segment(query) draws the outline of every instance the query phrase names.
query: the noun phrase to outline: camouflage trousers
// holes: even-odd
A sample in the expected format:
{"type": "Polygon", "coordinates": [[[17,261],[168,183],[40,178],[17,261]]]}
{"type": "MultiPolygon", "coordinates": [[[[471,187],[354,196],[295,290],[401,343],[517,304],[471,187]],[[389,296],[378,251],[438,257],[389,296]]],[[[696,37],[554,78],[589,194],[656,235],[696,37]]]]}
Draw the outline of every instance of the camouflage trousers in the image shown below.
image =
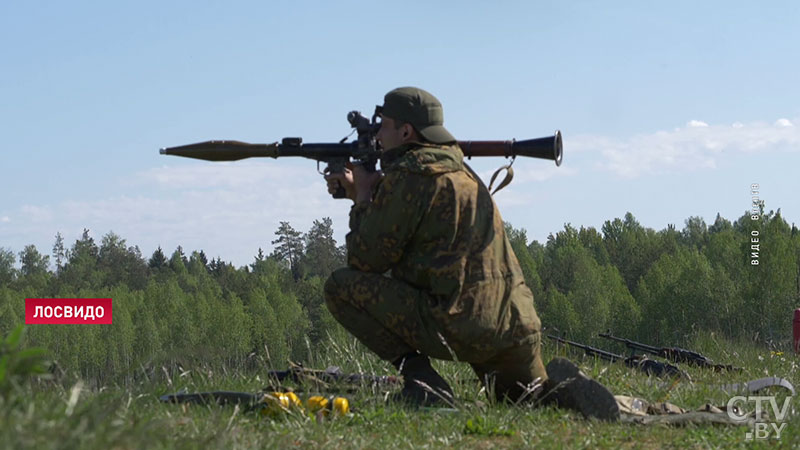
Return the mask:
{"type": "Polygon", "coordinates": [[[381,358],[391,362],[412,352],[416,351],[433,358],[468,362],[484,385],[491,386],[498,398],[508,397],[516,400],[524,391],[524,387],[539,378],[543,381],[547,379],[540,352],[540,332],[533,335],[522,344],[506,348],[475,350],[477,343],[465,342],[452,327],[443,326],[442,321],[447,318],[435,309],[436,301],[427,293],[401,281],[379,274],[363,272],[344,267],[334,272],[327,281],[324,288],[326,305],[333,316],[362,343],[381,358]],[[441,330],[449,330],[445,336],[441,330]]]}

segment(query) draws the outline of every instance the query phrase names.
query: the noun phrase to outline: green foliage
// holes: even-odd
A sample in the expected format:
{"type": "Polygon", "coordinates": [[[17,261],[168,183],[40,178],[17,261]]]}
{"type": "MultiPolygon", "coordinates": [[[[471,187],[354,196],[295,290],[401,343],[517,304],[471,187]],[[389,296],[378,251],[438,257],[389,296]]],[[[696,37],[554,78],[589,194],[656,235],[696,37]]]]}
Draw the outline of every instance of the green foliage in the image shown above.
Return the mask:
{"type": "Polygon", "coordinates": [[[301,259],[305,275],[308,277],[320,276],[318,277],[327,277],[336,269],[345,265],[344,256],[337,247],[333,234],[332,220],[328,217],[324,217],[322,221],[314,221],[311,228],[304,238],[305,244],[305,253],[301,259]]]}
{"type": "Polygon", "coordinates": [[[612,264],[617,267],[624,280],[629,291],[634,291],[639,279],[662,252],[662,246],[655,231],[641,226],[631,213],[626,213],[624,220],[617,219],[605,222],[602,228],[605,246],[612,264]]]}
{"type": "Polygon", "coordinates": [[[49,263],[49,256],[40,254],[34,245],[27,245],[19,254],[21,266],[18,274],[25,284],[39,290],[43,290],[47,285],[50,274],[48,271],[49,263]]]}
{"type": "Polygon", "coordinates": [[[617,269],[610,265],[601,266],[582,242],[576,230],[568,226],[565,231],[548,241],[547,251],[550,261],[548,265],[548,291],[558,291],[550,294],[541,309],[542,320],[548,326],[552,324],[560,330],[577,339],[590,340],[600,332],[612,328],[622,331],[631,331],[636,329],[639,322],[639,308],[625,286],[617,269]]]}
{"type": "MultiPolygon", "coordinates": [[[[328,273],[341,263],[342,249],[333,242],[330,219],[321,219],[304,235],[294,254],[265,256],[260,250],[253,263],[239,269],[219,258],[208,260],[202,250],[185,253],[179,246],[168,259],[159,247],[146,264],[137,248],[110,232],[97,245],[87,231],[69,250],[54,244],[55,268],[51,273],[34,247],[23,250],[25,270],[15,269],[16,253],[0,248],[0,335],[5,335],[0,354],[0,393],[22,390],[26,408],[1,408],[0,441],[17,448],[101,446],[105,448],[173,447],[196,441],[211,447],[296,446],[410,447],[414,446],[547,447],[691,446],[740,447],[744,431],[702,426],[668,428],[589,423],[564,427],[568,412],[484,403],[467,364],[435,363],[456,389],[458,411],[444,414],[387,409],[375,387],[364,387],[350,398],[358,412],[354,416],[326,422],[294,417],[274,422],[222,408],[174,408],[156,403],[153,391],[236,389],[254,391],[263,387],[265,368],[284,369],[289,359],[317,367],[339,365],[347,372],[393,373],[389,365],[368,352],[333,319],[324,304],[323,287],[328,273]],[[24,297],[111,297],[114,302],[114,325],[39,325],[25,329],[29,345],[45,348],[65,373],[53,392],[41,382],[26,388],[26,381],[43,372],[43,351],[23,347],[18,325],[24,318],[24,297]],[[77,376],[85,380],[71,389],[77,376]]],[[[657,345],[684,345],[719,361],[746,367],[744,374],[715,373],[689,368],[694,382],[663,386],[624,367],[584,358],[581,367],[619,394],[631,394],[695,409],[710,401],[723,405],[728,396],[709,387],[777,373],[797,383],[797,367],[792,358],[764,350],[763,343],[788,348],[790,311],[800,304],[800,231],[785,222],[778,210],[753,217],[748,213],[732,223],[718,216],[711,227],[698,218],[690,218],[681,232],[671,225],[658,232],[642,227],[631,214],[606,222],[601,230],[567,225],[543,244],[528,241],[526,230],[505,226],[544,325],[610,350],[625,351],[606,342],[593,340],[595,333],[610,328],[616,334],[657,345]],[[751,265],[753,231],[758,231],[759,266],[751,265]]],[[[780,445],[796,448],[797,433],[785,433],[780,445]]],[[[542,346],[548,361],[555,347],[546,342],[542,346]]],[[[280,226],[287,233],[291,228],[287,221],[280,226]]]]}
{"type": "Polygon", "coordinates": [[[47,273],[49,262],[49,256],[40,254],[34,245],[27,245],[19,255],[21,264],[20,273],[24,277],[41,275],[47,273]]]}
{"type": "Polygon", "coordinates": [[[638,297],[643,310],[647,312],[642,321],[642,335],[649,333],[656,342],[685,342],[698,324],[705,324],[718,330],[720,313],[724,308],[724,304],[715,303],[712,293],[713,272],[707,259],[695,249],[681,248],[678,253],[663,255],[646,274],[639,285],[638,297]]]}
{"type": "Polygon", "coordinates": [[[63,369],[95,386],[118,382],[127,383],[140,376],[149,376],[158,371],[185,370],[191,367],[202,367],[208,370],[225,370],[239,368],[259,369],[259,362],[285,368],[288,360],[300,361],[307,357],[310,347],[331,336],[348,336],[325,308],[322,288],[328,273],[343,263],[341,249],[333,239],[332,220],[325,218],[315,223],[304,239],[308,252],[290,256],[312,268],[307,276],[297,278],[298,272],[274,257],[266,259],[261,251],[252,265],[238,269],[219,258],[209,261],[203,251],[194,251],[188,256],[179,245],[168,259],[159,247],[147,263],[136,246],[127,246],[126,240],[110,231],[97,245],[87,229],[68,251],[59,232],[53,250],[58,263],[52,273],[44,266],[48,259],[29,245],[20,255],[24,269],[17,278],[13,252],[3,250],[7,285],[0,286],[0,331],[8,330],[24,316],[24,298],[52,296],[67,298],[110,297],[114,303],[114,325],[39,325],[30,330],[31,341],[48,348],[63,369]]]}
{"type": "MultiPolygon", "coordinates": [[[[314,355],[312,350],[326,342],[356,342],[330,314],[325,305],[323,287],[329,273],[344,264],[343,248],[334,241],[331,219],[315,220],[308,233],[301,233],[284,221],[276,232],[276,249],[268,258],[260,248],[252,264],[238,268],[220,258],[208,259],[202,250],[187,253],[179,246],[168,258],[159,247],[146,262],[138,248],[109,231],[97,245],[87,229],[68,251],[59,232],[53,247],[54,269],[49,271],[47,258],[30,245],[19,253],[21,269],[15,269],[16,253],[0,248],[0,334],[10,332],[24,317],[24,298],[52,296],[70,298],[111,297],[114,302],[114,324],[109,326],[81,325],[39,325],[27,331],[31,344],[45,347],[64,370],[95,386],[118,382],[125,383],[157,373],[191,370],[263,370],[265,365],[284,369],[288,360],[306,361],[314,355]]],[[[534,293],[535,305],[544,326],[567,334],[569,338],[600,344],[595,335],[607,329],[626,337],[659,345],[687,345],[698,333],[711,332],[733,339],[744,337],[779,347],[788,347],[790,313],[800,302],[800,231],[788,225],[779,212],[762,213],[754,220],[749,212],[732,223],[718,216],[713,225],[707,227],[701,218],[689,217],[682,232],[671,225],[658,232],[641,226],[631,214],[605,222],[601,229],[568,226],[549,237],[544,245],[529,241],[525,229],[506,224],[506,234],[528,284],[534,293]],[[759,266],[751,265],[753,232],[758,234],[759,266]]]]}
{"type": "Polygon", "coordinates": [[[304,242],[303,233],[296,230],[287,222],[281,221],[279,229],[274,233],[278,238],[270,242],[276,246],[272,255],[275,259],[286,263],[291,270],[295,278],[301,277],[301,264],[304,252],[304,242]]]}
{"type": "Polygon", "coordinates": [[[0,287],[9,285],[16,279],[17,271],[14,265],[16,261],[14,253],[10,250],[0,247],[0,287]]]}
{"type": "Polygon", "coordinates": [[[88,229],[84,229],[81,239],[77,240],[70,249],[68,260],[58,278],[58,285],[70,290],[75,290],[83,288],[97,288],[101,286],[103,277],[103,273],[97,270],[99,249],[90,235],[88,229]]]}
{"type": "Polygon", "coordinates": [[[708,228],[704,220],[700,217],[691,217],[686,220],[684,229],[682,233],[682,236],[687,246],[699,249],[707,245],[708,237],[708,228]]]}
{"type": "Polygon", "coordinates": [[[574,306],[569,300],[566,295],[555,289],[549,289],[546,294],[546,299],[540,311],[541,318],[548,328],[552,330],[556,330],[562,333],[583,334],[578,332],[581,326],[582,322],[574,306]]]}
{"type": "Polygon", "coordinates": [[[115,286],[122,283],[132,289],[142,289],[147,283],[147,266],[138,247],[126,247],[126,241],[111,231],[103,236],[101,244],[98,250],[97,267],[102,274],[102,286],[115,286]]]}
{"type": "Polygon", "coordinates": [[[19,302],[16,292],[6,287],[0,286],[0,336],[8,333],[24,320],[24,310],[22,311],[23,315],[21,321],[15,302],[19,302]]]}
{"type": "MultiPolygon", "coordinates": [[[[198,392],[226,389],[255,393],[265,385],[249,371],[231,369],[227,373],[191,371],[171,378],[149,379],[123,387],[109,386],[99,391],[71,382],[51,389],[40,385],[24,390],[25,407],[0,408],[0,447],[48,449],[73,448],[297,448],[587,448],[598,449],[645,448],[799,448],[800,415],[790,414],[780,440],[747,443],[745,435],[752,428],[701,424],[682,426],[657,426],[589,421],[566,409],[487,402],[467,364],[437,361],[437,368],[452,384],[457,401],[456,408],[412,410],[387,404],[383,397],[397,387],[358,386],[346,394],[354,414],[343,417],[311,417],[295,412],[272,418],[232,406],[159,404],[158,395],[179,391],[198,392]]],[[[691,410],[708,405],[725,405],[732,395],[718,386],[756,377],[761,373],[779,374],[797,384],[798,367],[793,358],[772,353],[750,342],[730,341],[704,333],[691,342],[691,346],[717,360],[730,361],[735,354],[737,364],[746,368],[744,373],[718,373],[688,366],[693,382],[662,383],[619,364],[611,364],[571,352],[569,356],[584,371],[608,386],[614,393],[637,396],[647,401],[667,401],[691,410]]],[[[347,340],[327,341],[312,355],[316,366],[341,365],[344,371],[364,371],[379,374],[389,373],[390,367],[347,340]]],[[[553,358],[555,346],[545,346],[544,359],[553,358]]],[[[783,404],[783,393],[772,391],[778,394],[778,406],[783,404]]],[[[310,393],[298,393],[305,400],[310,393]]]]}
{"type": "Polygon", "coordinates": [[[467,435],[490,436],[505,436],[509,437],[513,436],[517,433],[511,427],[491,423],[491,420],[483,416],[476,416],[478,417],[468,419],[464,427],[463,433],[467,435]]]}
{"type": "Polygon", "coordinates": [[[508,222],[504,223],[507,237],[518,260],[524,276],[526,284],[530,287],[534,295],[535,300],[542,294],[542,282],[539,274],[536,260],[528,248],[526,230],[524,229],[517,230],[508,222]]]}
{"type": "Polygon", "coordinates": [[[45,350],[40,348],[23,348],[23,337],[25,329],[23,325],[18,325],[10,334],[0,341],[0,398],[7,401],[11,395],[20,389],[22,385],[34,377],[41,377],[47,373],[45,350]]]}
{"type": "Polygon", "coordinates": [[[55,237],[56,240],[53,247],[53,255],[56,267],[56,274],[60,274],[63,269],[66,260],[68,256],[68,251],[65,246],[63,237],[59,231],[55,237]]]}
{"type": "Polygon", "coordinates": [[[752,239],[750,253],[757,250],[759,265],[751,270],[751,288],[746,297],[746,309],[760,311],[762,320],[760,330],[768,339],[776,340],[785,335],[785,324],[789,311],[798,306],[798,262],[797,255],[792,243],[791,229],[778,212],[774,214],[770,213],[761,216],[760,233],[758,240],[758,250],[753,249],[752,239]]]}
{"type": "Polygon", "coordinates": [[[167,259],[160,245],[154,252],[151,257],[148,261],[148,267],[152,269],[158,270],[163,268],[167,266],[167,259]]]}
{"type": "MultiPolygon", "coordinates": [[[[623,219],[606,220],[602,228],[602,237],[592,228],[577,229],[569,225],[554,235],[550,235],[544,248],[531,245],[519,260],[533,257],[545,292],[535,296],[543,325],[569,333],[572,337],[591,340],[599,329],[607,326],[617,333],[655,343],[674,344],[685,343],[700,331],[715,331],[732,338],[746,336],[784,347],[789,343],[789,328],[785,324],[800,301],[800,234],[786,223],[778,212],[763,212],[755,220],[749,212],[732,224],[718,215],[713,225],[708,228],[702,218],[690,217],[681,233],[671,225],[658,232],[642,227],[629,212],[623,219]],[[759,254],[759,265],[751,264],[753,251],[759,254]]],[[[512,229],[508,235],[519,237],[520,233],[512,229]]],[[[525,252],[518,245],[513,247],[517,253],[525,252]]]]}

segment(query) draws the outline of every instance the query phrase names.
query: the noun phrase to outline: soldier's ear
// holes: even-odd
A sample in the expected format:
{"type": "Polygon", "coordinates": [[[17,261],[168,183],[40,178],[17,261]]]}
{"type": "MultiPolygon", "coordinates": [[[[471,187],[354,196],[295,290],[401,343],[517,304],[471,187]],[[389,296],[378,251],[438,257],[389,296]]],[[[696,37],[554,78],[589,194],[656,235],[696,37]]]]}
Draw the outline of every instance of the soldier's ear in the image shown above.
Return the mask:
{"type": "Polygon", "coordinates": [[[403,131],[402,135],[403,139],[407,139],[411,137],[413,129],[411,125],[409,124],[404,124],[403,127],[403,131]]]}

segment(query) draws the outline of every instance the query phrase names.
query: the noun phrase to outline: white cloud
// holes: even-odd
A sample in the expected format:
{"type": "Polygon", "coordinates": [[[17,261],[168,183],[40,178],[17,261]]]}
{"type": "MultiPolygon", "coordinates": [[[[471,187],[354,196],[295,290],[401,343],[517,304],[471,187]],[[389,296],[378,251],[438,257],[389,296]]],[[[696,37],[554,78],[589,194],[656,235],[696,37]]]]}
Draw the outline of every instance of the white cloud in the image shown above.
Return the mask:
{"type": "Polygon", "coordinates": [[[48,222],[52,220],[53,216],[51,209],[47,206],[25,205],[21,208],[22,222],[30,222],[37,223],[48,222]]]}
{"type": "MultiPolygon", "coordinates": [[[[528,164],[520,164],[518,160],[512,167],[514,170],[514,175],[512,180],[512,184],[517,183],[544,182],[557,177],[567,177],[577,175],[578,169],[566,166],[557,167],[553,162],[545,162],[540,160],[535,167],[528,164]]],[[[496,170],[507,163],[506,162],[496,164],[492,169],[482,169],[477,172],[487,186],[496,170]]],[[[499,185],[503,180],[505,176],[505,171],[501,171],[497,176],[493,186],[499,185]]]]}
{"type": "Polygon", "coordinates": [[[781,119],[771,125],[763,123],[744,124],[737,122],[732,125],[710,125],[697,121],[690,121],[685,128],[677,128],[672,131],[662,131],[619,139],[598,138],[593,136],[578,136],[570,140],[570,151],[581,152],[591,151],[601,156],[595,165],[601,169],[610,171],[625,177],[636,177],[648,174],[674,170],[692,170],[716,167],[718,158],[723,154],[733,152],[748,153],[778,151],[800,151],[800,131],[787,119],[781,119]]]}
{"type": "Polygon", "coordinates": [[[221,163],[197,165],[164,166],[148,170],[138,175],[141,182],[155,184],[163,188],[189,188],[200,189],[226,187],[231,188],[240,188],[251,187],[272,181],[288,182],[315,172],[312,165],[303,168],[286,164],[278,165],[274,163],[253,162],[249,164],[231,163],[221,163]]]}
{"type": "MultiPolygon", "coordinates": [[[[168,254],[180,245],[187,251],[203,249],[210,257],[219,256],[238,265],[249,264],[260,246],[268,254],[280,221],[289,221],[295,229],[306,232],[313,222],[327,216],[333,218],[336,241],[342,245],[348,226],[349,200],[333,200],[327,192],[324,180],[316,171],[313,162],[277,165],[255,161],[251,164],[216,164],[166,166],[150,169],[129,177],[129,182],[139,194],[109,196],[91,200],[68,200],[49,206],[27,206],[8,215],[21,218],[4,227],[0,240],[16,248],[32,242],[43,252],[52,247],[56,232],[61,232],[70,246],[86,227],[97,242],[104,233],[112,231],[127,240],[128,245],[138,245],[147,258],[159,244],[168,254]]],[[[576,169],[568,167],[557,168],[552,161],[522,158],[514,163],[515,175],[513,183],[498,194],[498,203],[503,207],[536,203],[542,196],[531,196],[524,183],[540,182],[577,173],[576,169]]],[[[471,162],[484,180],[488,181],[494,169],[508,162],[497,158],[485,158],[471,162]]]]}
{"type": "Polygon", "coordinates": [[[514,207],[530,205],[531,203],[531,195],[519,191],[509,185],[497,194],[494,199],[497,204],[500,211],[505,211],[514,207]]]}
{"type": "Polygon", "coordinates": [[[0,218],[0,222],[5,223],[10,223],[11,221],[10,217],[6,216],[2,216],[4,217],[0,218]]]}
{"type": "Polygon", "coordinates": [[[187,251],[203,249],[210,257],[218,256],[237,265],[243,265],[251,262],[259,247],[268,253],[280,221],[288,221],[299,231],[308,231],[313,221],[327,216],[333,218],[337,241],[342,244],[347,228],[350,200],[333,200],[328,193],[323,178],[315,172],[313,164],[308,168],[273,167],[257,164],[252,167],[209,164],[209,167],[197,166],[164,167],[149,170],[134,176],[138,184],[155,184],[157,188],[146,195],[125,195],[89,200],[69,200],[49,206],[27,205],[8,215],[20,218],[5,226],[0,240],[16,248],[33,242],[43,253],[52,246],[55,234],[60,231],[68,243],[80,237],[83,228],[88,228],[97,242],[104,233],[112,231],[127,240],[128,245],[138,245],[146,257],[159,245],[168,253],[180,245],[187,251]]]}

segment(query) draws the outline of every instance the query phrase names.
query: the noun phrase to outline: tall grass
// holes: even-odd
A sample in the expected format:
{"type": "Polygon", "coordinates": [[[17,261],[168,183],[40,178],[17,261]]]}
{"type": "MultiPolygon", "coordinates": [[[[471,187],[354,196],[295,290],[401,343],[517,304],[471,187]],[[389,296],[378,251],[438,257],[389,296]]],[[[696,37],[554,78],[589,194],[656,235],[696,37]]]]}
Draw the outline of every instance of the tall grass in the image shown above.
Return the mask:
{"type": "MultiPolygon", "coordinates": [[[[764,447],[795,448],[800,445],[800,419],[792,415],[779,441],[745,442],[746,428],[705,425],[674,427],[598,423],[582,419],[572,412],[527,404],[507,405],[490,401],[467,364],[436,360],[435,366],[451,383],[457,398],[454,408],[415,410],[385,404],[385,398],[392,387],[364,385],[346,394],[354,410],[349,416],[324,418],[293,412],[274,418],[244,412],[244,408],[231,406],[160,404],[159,395],[179,391],[237,390],[256,392],[269,384],[265,372],[279,363],[257,355],[248,369],[216,369],[198,365],[190,367],[162,367],[145,373],[134,382],[94,388],[66,372],[52,380],[34,381],[15,391],[13,405],[7,402],[0,409],[0,448],[317,448],[444,448],[448,447],[631,448],[724,448],[764,447]]],[[[799,382],[796,355],[771,351],[748,342],[735,343],[707,334],[695,337],[693,348],[718,361],[745,367],[742,373],[718,373],[685,366],[693,381],[669,382],[646,376],[621,365],[611,365],[544,343],[544,360],[564,355],[577,362],[586,372],[608,386],[614,393],[638,396],[650,401],[669,401],[689,409],[698,408],[707,403],[724,406],[732,394],[720,390],[719,385],[772,375],[799,382]]],[[[306,366],[320,368],[336,365],[346,372],[394,374],[394,368],[374,356],[352,338],[338,336],[311,350],[306,366]]],[[[302,397],[316,393],[310,390],[298,393],[302,397]]],[[[776,389],[781,404],[785,394],[776,389]]]]}

